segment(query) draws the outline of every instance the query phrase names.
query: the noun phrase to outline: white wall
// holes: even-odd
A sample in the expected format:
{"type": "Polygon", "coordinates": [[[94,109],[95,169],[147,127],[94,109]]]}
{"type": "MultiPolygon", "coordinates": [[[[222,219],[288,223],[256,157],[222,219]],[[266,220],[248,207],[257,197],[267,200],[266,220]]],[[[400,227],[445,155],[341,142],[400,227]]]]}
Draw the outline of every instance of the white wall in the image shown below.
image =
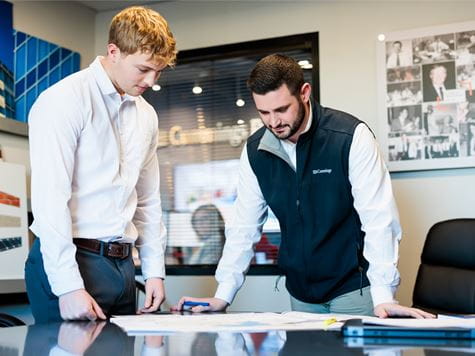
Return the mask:
{"type": "MultiPolygon", "coordinates": [[[[348,2],[335,1],[293,2],[278,1],[242,2],[169,2],[153,6],[166,17],[177,40],[179,49],[189,49],[308,32],[318,31],[320,40],[320,83],[322,104],[350,112],[364,120],[378,133],[376,74],[376,36],[381,33],[474,20],[475,1],[396,1],[374,1],[364,2],[355,0],[348,2]]],[[[425,235],[431,225],[440,220],[456,217],[475,217],[475,169],[456,170],[393,174],[393,185],[400,212],[404,235],[400,251],[400,267],[402,283],[397,296],[403,304],[410,304],[413,286],[425,235]]],[[[285,301],[280,297],[276,299],[272,291],[272,278],[264,278],[263,285],[241,291],[239,299],[246,302],[239,307],[249,311],[257,300],[268,300],[267,308],[282,309],[285,301]]],[[[107,26],[114,12],[103,12],[96,15],[96,51],[104,47],[107,37],[107,26]]],[[[179,283],[170,278],[169,299],[184,293],[181,276],[179,283]]],[[[193,294],[192,288],[185,294],[193,294]]]]}
{"type": "Polygon", "coordinates": [[[96,13],[92,10],[84,6],[71,1],[38,1],[10,0],[13,4],[13,25],[15,29],[80,53],[81,57],[81,69],[87,66],[95,59],[95,17],[96,13]]]}

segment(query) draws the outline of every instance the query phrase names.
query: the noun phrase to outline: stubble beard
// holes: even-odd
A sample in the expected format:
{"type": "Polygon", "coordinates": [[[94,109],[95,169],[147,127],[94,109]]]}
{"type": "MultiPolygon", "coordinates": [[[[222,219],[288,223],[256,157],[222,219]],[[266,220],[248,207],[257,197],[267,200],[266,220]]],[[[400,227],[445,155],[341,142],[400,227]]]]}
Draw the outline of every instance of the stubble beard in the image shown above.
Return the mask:
{"type": "Polygon", "coordinates": [[[277,127],[278,128],[286,127],[290,129],[289,130],[280,134],[275,132],[272,128],[267,127],[273,134],[276,138],[283,140],[289,139],[291,137],[298,131],[304,120],[305,116],[305,106],[303,102],[302,102],[299,97],[299,108],[296,119],[292,124],[288,124],[277,127]]]}

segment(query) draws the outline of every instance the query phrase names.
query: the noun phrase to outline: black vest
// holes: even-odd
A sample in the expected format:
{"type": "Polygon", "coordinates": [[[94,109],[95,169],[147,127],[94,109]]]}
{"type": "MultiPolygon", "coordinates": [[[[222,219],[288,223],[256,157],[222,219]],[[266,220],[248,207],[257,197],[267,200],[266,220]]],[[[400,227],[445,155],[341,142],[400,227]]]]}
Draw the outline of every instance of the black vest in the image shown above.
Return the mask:
{"type": "Polygon", "coordinates": [[[322,107],[315,102],[312,106],[313,116],[310,129],[299,137],[296,149],[297,171],[286,161],[287,155],[271,132],[264,127],[255,132],[248,140],[247,149],[250,165],[256,176],[264,198],[279,220],[282,238],[279,253],[278,264],[286,276],[286,286],[292,296],[302,301],[310,303],[324,303],[340,295],[370,285],[366,275],[368,264],[362,255],[364,236],[358,214],[354,208],[350,182],[348,178],[349,154],[355,128],[361,121],[346,113],[322,107]]]}

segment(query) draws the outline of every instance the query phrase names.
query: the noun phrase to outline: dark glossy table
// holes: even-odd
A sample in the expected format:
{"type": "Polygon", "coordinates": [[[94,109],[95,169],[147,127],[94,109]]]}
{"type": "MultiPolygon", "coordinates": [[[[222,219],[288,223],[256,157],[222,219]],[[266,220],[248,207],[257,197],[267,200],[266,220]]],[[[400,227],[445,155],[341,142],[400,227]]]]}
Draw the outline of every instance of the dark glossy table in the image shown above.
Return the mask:
{"type": "Polygon", "coordinates": [[[0,356],[37,355],[110,355],[114,356],[125,355],[237,355],[361,355],[447,355],[475,353],[475,342],[468,340],[453,341],[446,343],[441,340],[422,340],[344,339],[339,332],[329,331],[276,331],[265,333],[180,333],[161,336],[154,335],[138,336],[129,336],[114,324],[107,322],[62,322],[64,323],[0,328],[0,356]]]}

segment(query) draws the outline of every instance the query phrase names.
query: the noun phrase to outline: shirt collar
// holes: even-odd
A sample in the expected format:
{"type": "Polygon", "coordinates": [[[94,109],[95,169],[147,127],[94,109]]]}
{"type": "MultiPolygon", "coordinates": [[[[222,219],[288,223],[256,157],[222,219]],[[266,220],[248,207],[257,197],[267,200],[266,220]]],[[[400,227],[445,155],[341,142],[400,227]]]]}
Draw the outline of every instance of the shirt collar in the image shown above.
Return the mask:
{"type": "Polygon", "coordinates": [[[310,128],[312,123],[313,117],[312,104],[310,100],[309,103],[309,118],[307,122],[305,130],[302,133],[308,132],[310,128]]]}
{"type": "MultiPolygon", "coordinates": [[[[114,86],[110,78],[102,65],[101,60],[105,57],[101,56],[97,56],[95,60],[91,63],[89,67],[92,71],[96,82],[103,95],[111,95],[116,94],[120,96],[117,90],[114,86]]],[[[135,100],[136,98],[125,93],[122,97],[122,100],[135,100]]]]}

